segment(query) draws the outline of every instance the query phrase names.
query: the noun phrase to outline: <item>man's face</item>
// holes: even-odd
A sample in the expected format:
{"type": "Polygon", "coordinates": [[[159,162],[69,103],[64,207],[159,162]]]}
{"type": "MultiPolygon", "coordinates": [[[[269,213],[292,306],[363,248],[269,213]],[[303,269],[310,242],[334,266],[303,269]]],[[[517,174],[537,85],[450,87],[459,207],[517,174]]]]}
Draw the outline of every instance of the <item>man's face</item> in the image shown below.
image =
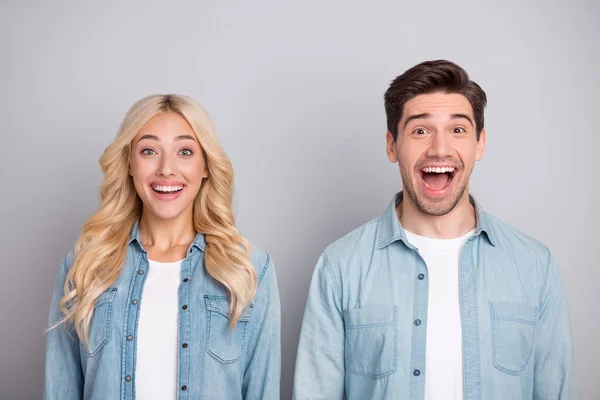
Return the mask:
{"type": "Polygon", "coordinates": [[[388,158],[392,162],[398,162],[402,179],[404,191],[423,213],[434,216],[440,216],[449,213],[464,196],[468,196],[468,183],[474,164],[482,158],[485,146],[486,134],[482,129],[479,141],[476,136],[476,130],[472,107],[466,97],[460,94],[437,93],[418,95],[405,103],[401,119],[398,126],[398,135],[395,142],[389,131],[386,136],[388,158]]]}

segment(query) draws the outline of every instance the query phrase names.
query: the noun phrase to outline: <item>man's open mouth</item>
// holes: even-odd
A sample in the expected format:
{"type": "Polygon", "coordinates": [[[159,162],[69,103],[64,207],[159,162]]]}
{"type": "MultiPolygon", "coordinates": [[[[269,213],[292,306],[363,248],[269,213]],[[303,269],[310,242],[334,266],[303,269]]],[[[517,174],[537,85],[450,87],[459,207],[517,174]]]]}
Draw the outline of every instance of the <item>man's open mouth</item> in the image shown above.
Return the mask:
{"type": "Polygon", "coordinates": [[[427,188],[434,191],[439,191],[443,190],[449,186],[457,172],[457,168],[453,167],[449,167],[425,167],[420,170],[422,180],[427,188]]]}

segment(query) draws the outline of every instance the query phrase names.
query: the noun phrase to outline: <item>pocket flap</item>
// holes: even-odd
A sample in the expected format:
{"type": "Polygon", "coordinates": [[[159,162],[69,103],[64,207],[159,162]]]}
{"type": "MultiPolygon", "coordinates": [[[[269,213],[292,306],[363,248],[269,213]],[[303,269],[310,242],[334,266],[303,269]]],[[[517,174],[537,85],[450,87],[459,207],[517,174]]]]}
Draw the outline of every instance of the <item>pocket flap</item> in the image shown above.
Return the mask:
{"type": "Polygon", "coordinates": [[[391,326],[395,324],[397,310],[397,306],[382,306],[369,306],[360,308],[345,310],[344,313],[345,324],[347,328],[361,328],[383,326],[391,326]]]}
{"type": "MultiPolygon", "coordinates": [[[[230,302],[229,298],[224,296],[212,296],[204,295],[206,310],[216,312],[222,315],[228,319],[230,319],[230,314],[229,310],[230,302]]],[[[253,306],[251,303],[250,306],[245,310],[243,312],[239,320],[240,321],[248,321],[250,318],[250,311],[253,306]]]]}
{"type": "Polygon", "coordinates": [[[108,289],[104,292],[96,299],[94,308],[95,307],[97,307],[108,302],[112,302],[116,294],[117,289],[118,288],[114,287],[108,289]]]}
{"type": "Polygon", "coordinates": [[[490,314],[493,319],[511,321],[532,325],[536,324],[538,309],[527,303],[501,302],[489,301],[490,314]]]}

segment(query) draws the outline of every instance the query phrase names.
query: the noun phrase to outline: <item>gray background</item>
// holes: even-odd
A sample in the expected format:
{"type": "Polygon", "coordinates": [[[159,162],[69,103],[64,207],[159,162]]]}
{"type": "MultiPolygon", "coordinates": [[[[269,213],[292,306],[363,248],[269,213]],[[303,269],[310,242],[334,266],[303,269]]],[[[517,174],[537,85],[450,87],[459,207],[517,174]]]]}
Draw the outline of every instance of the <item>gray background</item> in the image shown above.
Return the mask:
{"type": "Polygon", "coordinates": [[[392,78],[425,59],[447,58],[460,63],[489,94],[487,152],[474,171],[472,191],[488,211],[549,245],[559,261],[570,303],[578,375],[583,399],[598,398],[600,369],[599,322],[598,214],[591,211],[600,183],[592,161],[600,148],[597,119],[600,86],[599,3],[593,0],[537,2],[497,1],[484,4],[462,1],[392,2],[306,1],[290,3],[275,0],[246,2],[144,2],[144,6],[103,2],[93,4],[49,2],[3,1],[0,7],[0,162],[1,186],[0,229],[0,399],[35,399],[41,397],[45,340],[43,335],[51,292],[59,261],[76,240],[82,223],[97,207],[101,174],[97,161],[106,145],[111,141],[126,110],[138,98],[156,92],[188,93],[208,109],[237,174],[236,212],[240,229],[253,243],[269,251],[275,260],[281,290],[283,354],[282,398],[290,398],[296,347],[310,276],[321,248],[381,212],[401,185],[398,168],[387,161],[384,142],[385,120],[382,96],[392,78]]]}

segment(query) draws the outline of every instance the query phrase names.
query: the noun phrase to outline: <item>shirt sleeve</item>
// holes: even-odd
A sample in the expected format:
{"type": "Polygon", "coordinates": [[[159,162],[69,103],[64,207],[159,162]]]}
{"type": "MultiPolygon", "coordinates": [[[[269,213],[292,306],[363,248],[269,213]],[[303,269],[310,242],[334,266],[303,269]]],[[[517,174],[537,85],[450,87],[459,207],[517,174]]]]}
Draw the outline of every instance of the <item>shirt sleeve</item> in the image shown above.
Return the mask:
{"type": "Polygon", "coordinates": [[[575,378],[570,320],[566,296],[558,267],[554,258],[548,250],[548,257],[546,277],[546,281],[540,301],[539,316],[536,329],[538,333],[535,349],[534,382],[533,399],[565,399],[572,400],[578,398],[578,391],[575,378]]]}
{"type": "Polygon", "coordinates": [[[63,323],[58,326],[54,326],[63,319],[64,315],[60,309],[60,301],[64,294],[64,285],[69,265],[69,259],[72,259],[72,252],[63,259],[54,287],[49,314],[49,328],[46,338],[45,377],[44,400],[78,400],[83,398],[83,375],[80,358],[80,349],[78,337],[71,325],[63,323]]]}
{"type": "Polygon", "coordinates": [[[259,277],[259,288],[255,297],[253,315],[251,319],[251,328],[249,336],[249,351],[245,368],[243,384],[243,399],[263,399],[268,400],[280,398],[281,356],[281,323],[280,300],[275,269],[269,255],[259,277]]]}
{"type": "Polygon", "coordinates": [[[293,396],[294,400],[309,400],[325,399],[329,400],[342,399],[344,395],[344,379],[345,375],[344,356],[344,330],[343,313],[340,289],[334,278],[333,270],[326,255],[322,252],[313,274],[303,319],[296,362],[293,396]]]}

